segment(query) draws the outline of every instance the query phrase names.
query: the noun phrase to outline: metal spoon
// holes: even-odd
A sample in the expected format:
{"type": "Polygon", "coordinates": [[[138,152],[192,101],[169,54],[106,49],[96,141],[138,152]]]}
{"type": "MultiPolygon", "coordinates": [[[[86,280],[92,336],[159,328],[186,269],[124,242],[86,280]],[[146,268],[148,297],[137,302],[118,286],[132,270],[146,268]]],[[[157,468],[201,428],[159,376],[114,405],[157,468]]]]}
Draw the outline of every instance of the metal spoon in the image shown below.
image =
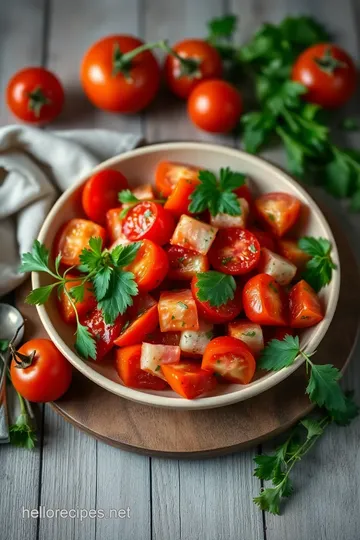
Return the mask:
{"type": "MultiPolygon", "coordinates": [[[[16,334],[13,344],[15,348],[21,343],[24,335],[24,320],[20,312],[13,306],[6,304],[0,303],[0,339],[11,341],[16,334]]],[[[1,371],[1,364],[0,367],[0,444],[9,442],[8,414],[6,400],[6,375],[11,353],[8,351],[0,355],[3,361],[3,367],[1,371]]]]}

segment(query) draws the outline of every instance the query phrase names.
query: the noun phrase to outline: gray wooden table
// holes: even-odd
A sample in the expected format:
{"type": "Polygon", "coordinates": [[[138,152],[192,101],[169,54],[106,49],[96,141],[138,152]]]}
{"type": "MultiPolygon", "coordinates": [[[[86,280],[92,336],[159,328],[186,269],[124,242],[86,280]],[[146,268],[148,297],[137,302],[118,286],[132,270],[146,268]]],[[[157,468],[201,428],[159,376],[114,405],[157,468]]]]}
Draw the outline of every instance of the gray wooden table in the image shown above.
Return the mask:
{"type": "MultiPolygon", "coordinates": [[[[345,429],[331,427],[309,456],[293,472],[296,494],[287,504],[282,517],[266,516],[252,504],[252,497],[260,491],[260,483],[253,475],[253,457],[259,449],[215,460],[189,462],[142,457],[111,448],[77,431],[46,406],[42,409],[40,446],[31,452],[7,446],[0,447],[0,539],[5,540],[92,540],[96,539],[151,540],[318,540],[358,540],[360,536],[360,419],[345,429]],[[47,509],[103,510],[107,517],[29,518],[26,511],[40,507],[47,509]],[[129,517],[107,519],[109,510],[130,508],[129,517]]],[[[358,59],[360,28],[360,0],[8,0],[2,0],[0,12],[0,83],[2,92],[11,73],[26,65],[44,65],[58,74],[66,87],[67,101],[64,113],[54,127],[58,128],[101,127],[143,134],[148,142],[172,139],[211,140],[237,145],[237,141],[199,133],[188,121],[182,104],[164,106],[168,99],[161,99],[144,114],[132,117],[110,115],[94,109],[85,99],[80,88],[78,74],[82,55],[89,45],[102,36],[112,33],[130,33],[152,40],[167,37],[174,41],[184,37],[205,35],[205,22],[211,17],[234,11],[241,19],[238,40],[245,41],[264,20],[277,22],[287,14],[310,13],[325,23],[343,46],[358,59]]],[[[345,378],[345,383],[356,390],[360,402],[359,346],[345,378]]],[[[327,198],[331,211],[338,214],[356,244],[354,233],[337,203],[327,198]]],[[[1,98],[0,124],[13,122],[1,98]]],[[[359,135],[346,135],[347,141],[360,146],[359,135]]],[[[269,156],[282,164],[281,152],[272,152],[269,156]]],[[[360,232],[360,217],[353,217],[353,224],[360,232]]],[[[273,448],[272,442],[264,450],[273,448]]]]}

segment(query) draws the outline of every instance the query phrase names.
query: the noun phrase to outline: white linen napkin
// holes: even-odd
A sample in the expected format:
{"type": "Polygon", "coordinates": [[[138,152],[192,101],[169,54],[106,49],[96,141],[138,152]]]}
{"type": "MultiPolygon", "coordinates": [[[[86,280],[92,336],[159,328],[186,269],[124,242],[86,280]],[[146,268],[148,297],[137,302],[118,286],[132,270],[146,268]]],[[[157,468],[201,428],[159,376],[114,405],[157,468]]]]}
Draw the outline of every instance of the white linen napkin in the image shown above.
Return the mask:
{"type": "Polygon", "coordinates": [[[65,131],[46,131],[26,126],[13,125],[0,128],[0,297],[15,288],[25,279],[24,275],[18,273],[21,253],[29,251],[49,210],[60,192],[62,192],[81,176],[85,174],[102,161],[120,153],[134,148],[141,140],[141,136],[100,129],[88,129],[65,131]]]}

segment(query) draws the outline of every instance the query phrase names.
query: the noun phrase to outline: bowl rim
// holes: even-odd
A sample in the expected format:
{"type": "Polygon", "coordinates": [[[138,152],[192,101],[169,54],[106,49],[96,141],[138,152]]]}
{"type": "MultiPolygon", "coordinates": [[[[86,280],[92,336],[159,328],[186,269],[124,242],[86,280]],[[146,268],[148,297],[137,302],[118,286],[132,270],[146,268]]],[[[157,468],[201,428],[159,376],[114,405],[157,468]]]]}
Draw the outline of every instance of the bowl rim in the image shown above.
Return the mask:
{"type": "MultiPolygon", "coordinates": [[[[290,183],[296,191],[311,203],[311,212],[315,211],[332,245],[332,252],[338,264],[337,270],[333,275],[329,300],[325,318],[316,329],[309,342],[305,345],[304,350],[309,353],[314,352],[327,332],[336,309],[339,296],[341,276],[339,255],[335,240],[328,222],[317,204],[304,188],[288,173],[280,167],[261,157],[233,148],[218,144],[184,141],[149,144],[117,155],[103,162],[84,174],[67,189],[61,195],[52,207],[43,224],[38,236],[38,241],[43,242],[54,218],[62,204],[67,199],[92,175],[102,170],[120,165],[129,158],[148,154],[155,151],[184,150],[194,150],[221,153],[225,156],[239,157],[244,161],[264,170],[271,175],[281,177],[286,183],[290,183]]],[[[298,357],[292,365],[275,372],[268,376],[258,379],[251,384],[233,392],[190,400],[182,398],[165,396],[158,394],[151,394],[127,387],[106,377],[95,370],[70,349],[60,336],[51,321],[45,305],[38,305],[37,310],[41,321],[50,338],[63,355],[70,361],[75,368],[92,381],[109,391],[123,398],[150,406],[187,410],[215,408],[233,404],[254,397],[278,384],[294,372],[305,361],[302,356],[298,357]]],[[[38,273],[32,272],[32,288],[40,287],[40,277],[38,273]]]]}

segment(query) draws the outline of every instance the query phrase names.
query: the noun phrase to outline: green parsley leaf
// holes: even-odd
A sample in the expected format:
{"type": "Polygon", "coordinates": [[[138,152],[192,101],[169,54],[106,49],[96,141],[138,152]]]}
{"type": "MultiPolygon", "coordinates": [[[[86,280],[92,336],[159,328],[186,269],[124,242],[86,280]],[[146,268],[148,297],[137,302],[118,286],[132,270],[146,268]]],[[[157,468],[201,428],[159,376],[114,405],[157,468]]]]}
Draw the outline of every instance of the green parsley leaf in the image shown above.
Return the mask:
{"type": "Polygon", "coordinates": [[[312,401],[321,407],[324,407],[331,411],[332,409],[343,413],[346,409],[345,396],[337,381],[341,378],[341,372],[332,365],[328,364],[324,365],[320,365],[312,364],[311,372],[309,382],[306,391],[312,401]]]}
{"type": "Polygon", "coordinates": [[[114,265],[123,267],[129,265],[135,258],[141,246],[141,242],[136,242],[126,245],[119,245],[114,248],[110,253],[112,261],[113,261],[114,265]]]}
{"type": "Polygon", "coordinates": [[[299,16],[297,17],[289,17],[284,19],[280,24],[280,28],[285,39],[287,39],[290,43],[298,46],[304,49],[318,43],[330,41],[331,37],[325,27],[309,16],[299,16]]]}
{"type": "Polygon", "coordinates": [[[280,515],[280,504],[284,491],[283,485],[279,483],[279,485],[273,488],[266,488],[262,490],[259,496],[253,499],[254,503],[263,511],[267,511],[275,515],[280,515]]]}
{"type": "Polygon", "coordinates": [[[75,348],[79,355],[86,359],[90,357],[90,358],[95,359],[96,357],[96,342],[94,338],[89,331],[87,327],[79,323],[77,324],[76,337],[75,348]]]}
{"type": "Polygon", "coordinates": [[[97,270],[99,265],[102,261],[102,239],[98,237],[92,237],[89,241],[89,248],[85,248],[81,251],[80,255],[80,259],[82,270],[88,272],[95,270],[97,270]]]}
{"type": "Polygon", "coordinates": [[[109,266],[105,266],[100,268],[92,279],[94,286],[95,295],[98,301],[101,301],[105,296],[108,290],[111,276],[112,270],[109,266]]]}
{"type": "Polygon", "coordinates": [[[209,208],[210,213],[214,216],[221,213],[232,215],[241,215],[241,209],[236,195],[233,190],[243,185],[245,181],[245,176],[240,173],[231,171],[229,168],[224,169],[220,169],[220,181],[218,182],[216,177],[212,172],[204,170],[199,172],[199,177],[200,183],[190,196],[191,202],[189,206],[190,213],[200,213],[209,208]]]}
{"type": "Polygon", "coordinates": [[[198,289],[197,296],[200,301],[208,302],[212,307],[217,307],[227,303],[228,301],[233,299],[235,295],[236,285],[235,279],[230,275],[215,271],[209,271],[197,274],[197,287],[198,289]]]}
{"type": "Polygon", "coordinates": [[[211,19],[207,24],[209,32],[209,40],[220,38],[230,38],[236,30],[237,22],[237,16],[230,14],[222,17],[216,18],[211,19]]]}
{"type": "Polygon", "coordinates": [[[31,451],[35,446],[37,439],[36,432],[30,421],[29,415],[26,413],[21,413],[17,418],[15,424],[9,426],[9,430],[10,442],[15,446],[25,448],[31,451]]]}
{"type": "Polygon", "coordinates": [[[306,418],[302,420],[301,419],[300,423],[307,431],[307,436],[306,434],[307,441],[311,439],[315,436],[320,435],[324,432],[323,428],[319,422],[311,418],[306,418]]]}
{"type": "Polygon", "coordinates": [[[22,254],[21,259],[21,265],[18,271],[22,273],[31,272],[44,272],[49,273],[48,263],[49,255],[49,250],[42,244],[37,240],[35,240],[32,249],[31,253],[26,253],[22,254]]]}
{"type": "Polygon", "coordinates": [[[254,471],[254,475],[260,479],[267,480],[271,480],[275,473],[279,467],[279,454],[271,455],[262,454],[254,457],[254,460],[257,465],[254,471]]]}
{"type": "Polygon", "coordinates": [[[299,248],[312,257],[307,263],[303,277],[308,284],[317,292],[323,287],[329,284],[332,278],[332,271],[337,268],[331,257],[331,243],[325,238],[303,237],[298,241],[299,248]]]}
{"type": "Polygon", "coordinates": [[[40,287],[31,291],[29,294],[26,299],[26,303],[33,305],[41,305],[47,302],[54,288],[57,284],[55,283],[50,285],[40,287]]]}
{"type": "Polygon", "coordinates": [[[333,421],[341,426],[345,426],[349,425],[352,420],[357,417],[359,413],[359,409],[358,405],[354,402],[353,397],[353,392],[345,392],[345,407],[344,411],[340,411],[334,409],[330,411],[330,415],[333,421]]]}
{"type": "Polygon", "coordinates": [[[266,111],[255,111],[243,115],[240,121],[240,125],[243,133],[243,142],[245,150],[250,153],[256,153],[269,139],[276,125],[275,117],[266,111]]]}
{"type": "Polygon", "coordinates": [[[262,351],[259,359],[258,366],[263,369],[277,371],[292,364],[300,353],[300,344],[298,336],[294,336],[286,335],[283,340],[272,339],[262,351]]]}
{"type": "Polygon", "coordinates": [[[105,296],[98,302],[98,306],[102,310],[105,322],[108,324],[113,324],[118,315],[125,313],[126,309],[133,304],[132,296],[136,296],[138,292],[138,288],[134,280],[134,274],[117,268],[114,268],[111,274],[108,289],[105,296]]]}
{"type": "Polygon", "coordinates": [[[119,192],[118,197],[119,202],[124,203],[122,204],[130,203],[134,203],[139,202],[139,199],[132,193],[130,189],[126,189],[119,192]]]}

